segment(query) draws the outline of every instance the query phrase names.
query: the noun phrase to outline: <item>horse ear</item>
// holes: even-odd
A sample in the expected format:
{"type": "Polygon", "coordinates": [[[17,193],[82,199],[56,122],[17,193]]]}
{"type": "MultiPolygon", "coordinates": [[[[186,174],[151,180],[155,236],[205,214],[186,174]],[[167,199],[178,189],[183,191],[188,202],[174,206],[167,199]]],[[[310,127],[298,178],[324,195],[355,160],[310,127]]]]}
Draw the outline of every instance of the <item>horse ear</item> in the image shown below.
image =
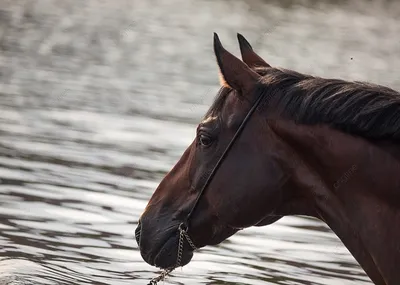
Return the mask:
{"type": "Polygon", "coordinates": [[[239,43],[242,59],[249,67],[270,67],[270,65],[264,61],[261,57],[254,52],[252,47],[248,41],[244,38],[244,36],[238,33],[237,36],[239,43]]]}
{"type": "Polygon", "coordinates": [[[244,63],[239,59],[224,49],[219,39],[218,35],[214,32],[214,50],[219,68],[220,72],[220,80],[222,85],[228,87],[232,88],[238,91],[242,91],[244,93],[250,92],[254,87],[254,86],[260,79],[262,77],[252,70],[244,63]]]}

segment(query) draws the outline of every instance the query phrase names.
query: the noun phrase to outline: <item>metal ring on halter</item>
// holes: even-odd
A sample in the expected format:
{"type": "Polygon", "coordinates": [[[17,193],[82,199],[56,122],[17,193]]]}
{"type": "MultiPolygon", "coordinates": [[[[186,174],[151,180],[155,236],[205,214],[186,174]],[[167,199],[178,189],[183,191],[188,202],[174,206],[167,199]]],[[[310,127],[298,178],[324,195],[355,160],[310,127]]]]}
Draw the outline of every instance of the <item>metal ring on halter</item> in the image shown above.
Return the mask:
{"type": "Polygon", "coordinates": [[[187,233],[189,229],[188,225],[186,224],[188,223],[183,222],[181,223],[180,223],[178,227],[178,231],[183,231],[187,233]]]}

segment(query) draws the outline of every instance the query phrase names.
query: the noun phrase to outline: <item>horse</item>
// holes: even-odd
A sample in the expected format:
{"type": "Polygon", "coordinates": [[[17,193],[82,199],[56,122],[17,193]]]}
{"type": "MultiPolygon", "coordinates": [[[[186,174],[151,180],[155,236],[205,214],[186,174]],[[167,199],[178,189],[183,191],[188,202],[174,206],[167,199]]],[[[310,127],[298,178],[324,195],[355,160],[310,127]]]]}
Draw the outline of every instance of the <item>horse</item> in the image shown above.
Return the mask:
{"type": "Polygon", "coordinates": [[[153,194],[139,220],[135,233],[142,257],[150,265],[169,270],[189,263],[196,248],[218,244],[244,228],[269,225],[288,215],[301,215],[313,217],[324,221],[340,239],[373,282],[378,285],[400,285],[400,147],[400,94],[391,88],[364,82],[322,78],[272,66],[259,56],[241,34],[237,34],[242,61],[223,47],[217,34],[214,34],[214,48],[221,87],[214,101],[197,128],[196,135],[177,163],[161,182],[153,194]]]}

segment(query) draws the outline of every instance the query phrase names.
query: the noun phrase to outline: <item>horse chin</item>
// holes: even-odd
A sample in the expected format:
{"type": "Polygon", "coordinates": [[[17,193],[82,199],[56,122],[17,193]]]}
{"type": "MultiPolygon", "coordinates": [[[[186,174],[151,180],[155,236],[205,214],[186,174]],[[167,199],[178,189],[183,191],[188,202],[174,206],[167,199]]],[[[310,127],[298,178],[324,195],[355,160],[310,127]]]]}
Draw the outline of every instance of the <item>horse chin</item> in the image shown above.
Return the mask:
{"type": "MultiPolygon", "coordinates": [[[[179,243],[179,234],[175,234],[170,237],[161,247],[150,263],[155,266],[162,269],[171,269],[173,268],[187,265],[191,260],[193,256],[193,251],[186,239],[185,238],[184,243],[181,260],[179,264],[177,264],[178,251],[179,243]]],[[[196,246],[201,247],[208,245],[216,245],[222,242],[234,234],[241,229],[228,226],[217,226],[216,224],[213,228],[213,233],[212,238],[208,240],[208,242],[201,244],[202,243],[197,244],[196,238],[194,241],[196,246]]],[[[190,231],[189,234],[190,237],[190,231]]]]}
{"type": "Polygon", "coordinates": [[[154,258],[154,263],[153,261],[154,266],[158,267],[162,269],[171,269],[179,266],[183,266],[188,264],[191,260],[193,256],[193,251],[188,249],[188,245],[184,244],[182,255],[181,259],[179,264],[177,264],[178,251],[179,237],[177,236],[171,236],[161,248],[158,253],[154,258]]]}

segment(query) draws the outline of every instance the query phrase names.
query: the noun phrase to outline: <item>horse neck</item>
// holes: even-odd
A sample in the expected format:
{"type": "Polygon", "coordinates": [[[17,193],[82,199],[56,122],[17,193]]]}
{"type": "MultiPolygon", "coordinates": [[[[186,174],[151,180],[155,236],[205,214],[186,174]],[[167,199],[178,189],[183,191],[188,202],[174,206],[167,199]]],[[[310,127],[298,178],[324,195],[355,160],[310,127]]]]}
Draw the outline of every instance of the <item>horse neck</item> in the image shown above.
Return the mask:
{"type": "MultiPolygon", "coordinates": [[[[292,193],[294,197],[307,197],[307,207],[313,204],[313,210],[307,209],[303,214],[315,216],[326,222],[357,260],[375,284],[382,284],[391,285],[400,282],[400,271],[396,270],[400,261],[400,229],[394,225],[400,224],[400,164],[398,159],[400,152],[399,147],[392,143],[378,144],[373,144],[364,139],[355,137],[326,127],[315,127],[295,125],[289,122],[274,122],[273,129],[278,135],[296,155],[301,162],[293,168],[293,176],[291,188],[298,193],[292,193]]],[[[284,214],[302,214],[302,213],[288,213],[284,214]]]]}

